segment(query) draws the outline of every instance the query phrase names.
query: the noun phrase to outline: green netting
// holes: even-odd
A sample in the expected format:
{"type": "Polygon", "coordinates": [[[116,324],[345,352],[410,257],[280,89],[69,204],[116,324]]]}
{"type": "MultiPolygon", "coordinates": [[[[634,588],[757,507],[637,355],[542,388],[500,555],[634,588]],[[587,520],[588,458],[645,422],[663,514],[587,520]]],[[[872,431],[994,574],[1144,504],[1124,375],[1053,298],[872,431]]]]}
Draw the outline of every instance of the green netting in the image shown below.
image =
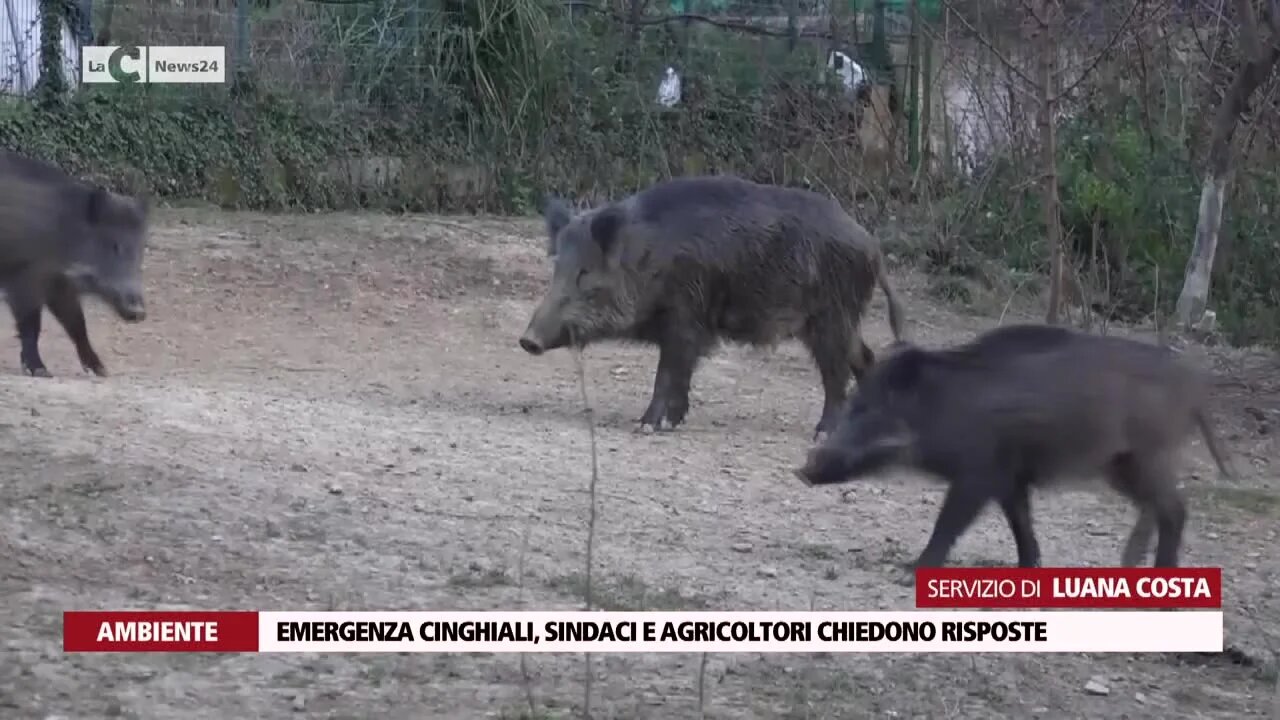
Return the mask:
{"type": "Polygon", "coordinates": [[[671,11],[675,13],[687,13],[692,12],[690,5],[695,3],[699,12],[713,11],[718,12],[726,10],[729,5],[729,0],[670,0],[671,11]]]}
{"type": "MultiPolygon", "coordinates": [[[[927,17],[939,15],[941,10],[941,0],[917,0],[917,4],[921,14],[927,17]]],[[[877,0],[846,0],[850,9],[860,12],[869,12],[875,9],[877,0]]],[[[908,0],[882,0],[886,10],[904,14],[908,12],[908,0]]]]}
{"type": "MultiPolygon", "coordinates": [[[[719,12],[727,10],[730,4],[730,0],[669,0],[671,12],[682,13],[692,12],[691,5],[696,5],[696,9],[701,12],[719,12]]],[[[932,17],[940,14],[941,6],[941,0],[917,0],[921,14],[927,17],[932,17]]],[[[874,10],[877,0],[843,0],[849,9],[856,12],[869,12],[874,10]]],[[[907,0],[884,0],[885,10],[904,14],[908,11],[907,0]]]]}

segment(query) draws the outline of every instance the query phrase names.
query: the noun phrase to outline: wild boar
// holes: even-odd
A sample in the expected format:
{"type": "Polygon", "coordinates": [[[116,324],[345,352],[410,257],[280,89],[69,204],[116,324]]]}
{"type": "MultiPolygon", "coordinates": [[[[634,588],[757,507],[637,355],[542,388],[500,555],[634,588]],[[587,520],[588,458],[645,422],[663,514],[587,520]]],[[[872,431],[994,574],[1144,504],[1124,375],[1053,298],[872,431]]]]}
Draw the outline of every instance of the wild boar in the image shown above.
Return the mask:
{"type": "Polygon", "coordinates": [[[46,306],[71,338],[83,367],[101,376],[107,372],[89,340],[80,295],[87,292],[106,301],[124,321],[137,322],[146,318],[141,271],[147,231],[148,208],[145,201],[123,196],[81,181],[50,164],[10,152],[0,151],[0,283],[15,321],[21,345],[20,360],[24,371],[34,376],[50,377],[38,349],[42,310],[46,306]]]}
{"type": "Polygon", "coordinates": [[[851,376],[860,380],[875,361],[875,354],[861,338],[860,325],[877,284],[885,294],[893,336],[902,339],[903,311],[888,280],[879,243],[834,200],[811,191],[755,183],[731,176],[702,176],[670,180],[613,203],[574,215],[562,200],[551,198],[544,211],[554,271],[548,288],[518,343],[529,354],[612,339],[658,345],[659,358],[651,401],[639,420],[644,430],[675,428],[687,417],[692,376],[699,362],[724,340],[763,347],[796,337],[807,347],[821,375],[825,403],[814,433],[820,436],[836,422],[851,376]]]}
{"type": "Polygon", "coordinates": [[[896,467],[914,469],[946,482],[947,492],[928,543],[913,565],[919,567],[942,566],[952,547],[990,500],[999,504],[1014,537],[1019,567],[1038,567],[1042,556],[1031,523],[1030,488],[1084,481],[1100,475],[1137,507],[1140,515],[1121,555],[1122,565],[1139,565],[1157,531],[1155,566],[1177,566],[1187,509],[1175,477],[1176,454],[1197,427],[1224,477],[1234,476],[1208,419],[1209,376],[1162,347],[1123,338],[1094,336],[1062,328],[1027,325],[1006,327],[983,334],[965,346],[933,351],[905,344],[879,361],[853,397],[828,441],[810,451],[806,464],[794,472],[806,485],[828,485],[871,476],[896,467]]]}

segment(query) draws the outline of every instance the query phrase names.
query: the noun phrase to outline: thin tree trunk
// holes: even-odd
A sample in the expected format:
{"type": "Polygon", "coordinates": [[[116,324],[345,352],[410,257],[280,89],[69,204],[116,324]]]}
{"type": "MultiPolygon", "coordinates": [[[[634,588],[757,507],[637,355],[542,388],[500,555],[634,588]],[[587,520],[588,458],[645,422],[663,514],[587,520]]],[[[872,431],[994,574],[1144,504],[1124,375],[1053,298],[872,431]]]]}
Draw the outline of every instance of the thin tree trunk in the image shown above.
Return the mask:
{"type": "Polygon", "coordinates": [[[1241,116],[1247,109],[1249,100],[1257,88],[1268,78],[1280,57],[1280,1],[1271,0],[1268,16],[1272,36],[1266,46],[1261,44],[1257,27],[1258,21],[1250,0],[1236,0],[1240,26],[1241,64],[1215,115],[1209,152],[1209,167],[1203,180],[1194,245],[1187,264],[1184,282],[1175,310],[1175,320],[1185,331],[1200,320],[1206,308],[1211,284],[1211,274],[1218,242],[1227,187],[1233,170],[1231,142],[1241,116]]]}
{"type": "Polygon", "coordinates": [[[111,38],[111,28],[113,12],[117,0],[106,0],[102,17],[102,22],[94,43],[98,45],[109,45],[111,38]]]}
{"type": "Polygon", "coordinates": [[[920,126],[919,118],[920,98],[920,46],[919,13],[917,0],[906,0],[909,20],[909,30],[907,52],[907,79],[906,84],[908,96],[906,104],[907,124],[907,140],[908,162],[910,170],[914,172],[919,168],[920,126]]]}
{"type": "Polygon", "coordinates": [[[642,18],[642,0],[630,0],[630,21],[628,45],[630,54],[629,63],[628,67],[634,67],[638,53],[638,48],[640,36],[640,22],[642,18]]]}
{"type": "Polygon", "coordinates": [[[1056,42],[1054,20],[1056,16],[1057,0],[1040,0],[1039,5],[1039,39],[1039,129],[1043,177],[1042,200],[1046,243],[1049,251],[1050,267],[1049,292],[1046,323],[1058,324],[1062,300],[1064,265],[1060,220],[1058,177],[1056,166],[1056,134],[1055,121],[1057,100],[1054,82],[1056,78],[1056,42]]]}
{"type": "Polygon", "coordinates": [[[789,52],[794,52],[797,47],[799,39],[799,27],[798,23],[799,13],[799,0],[789,0],[787,7],[788,33],[787,47],[789,52]]]}

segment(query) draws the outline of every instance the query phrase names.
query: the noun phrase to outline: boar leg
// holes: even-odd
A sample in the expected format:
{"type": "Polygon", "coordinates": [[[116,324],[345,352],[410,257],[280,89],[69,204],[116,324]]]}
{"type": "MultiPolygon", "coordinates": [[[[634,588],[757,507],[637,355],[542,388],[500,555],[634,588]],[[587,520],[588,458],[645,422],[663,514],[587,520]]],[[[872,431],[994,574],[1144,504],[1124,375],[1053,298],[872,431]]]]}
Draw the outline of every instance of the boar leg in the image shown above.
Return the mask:
{"type": "Polygon", "coordinates": [[[1139,515],[1122,551],[1121,562],[1122,566],[1133,567],[1142,563],[1148,550],[1155,531],[1155,516],[1152,508],[1144,493],[1140,493],[1141,481],[1131,455],[1126,454],[1112,460],[1107,470],[1107,478],[1111,486],[1119,493],[1130,500],[1138,511],[1139,515]]]}
{"type": "Polygon", "coordinates": [[[23,316],[16,318],[16,323],[21,345],[20,354],[20,360],[24,371],[34,377],[52,377],[44,363],[38,349],[38,342],[41,331],[42,317],[42,307],[26,312],[23,316]]]}
{"type": "Polygon", "coordinates": [[[1155,553],[1155,567],[1177,567],[1179,563],[1179,554],[1187,513],[1185,503],[1180,494],[1170,481],[1155,488],[1154,509],[1158,534],[1155,553]]]}
{"type": "Polygon", "coordinates": [[[666,332],[660,344],[660,355],[650,404],[640,419],[642,430],[672,429],[682,423],[689,409],[689,394],[692,376],[701,357],[709,349],[709,343],[703,338],[684,333],[666,332]]]}
{"type": "Polygon", "coordinates": [[[1122,552],[1121,565],[1125,567],[1135,567],[1143,563],[1155,532],[1155,516],[1150,507],[1146,506],[1138,506],[1139,515],[1122,552]]]}
{"type": "Polygon", "coordinates": [[[57,276],[50,284],[46,304],[52,314],[62,326],[73,343],[80,361],[84,369],[102,377],[107,375],[105,367],[89,341],[86,322],[79,296],[75,289],[65,276],[57,276]]]}
{"type": "Polygon", "coordinates": [[[1038,567],[1041,559],[1039,546],[1033,528],[1030,507],[1030,483],[1028,478],[1018,477],[1011,493],[999,502],[1015,541],[1019,567],[1027,568],[1038,567]]]}
{"type": "Polygon", "coordinates": [[[34,377],[51,377],[40,355],[38,347],[43,307],[43,303],[32,277],[24,276],[9,285],[6,289],[6,298],[14,319],[20,343],[20,361],[23,371],[34,377]]]}
{"type": "Polygon", "coordinates": [[[853,361],[851,355],[853,340],[846,324],[839,322],[837,318],[827,315],[811,319],[805,329],[802,339],[809,351],[820,373],[824,392],[824,402],[821,417],[814,430],[814,439],[817,440],[834,429],[847,396],[848,385],[851,377],[853,361]]]}
{"type": "Polygon", "coordinates": [[[1145,555],[1154,523],[1157,535],[1154,567],[1177,567],[1179,552],[1187,514],[1185,502],[1176,488],[1170,453],[1160,452],[1144,455],[1130,453],[1115,459],[1109,473],[1112,486],[1133,501],[1140,513],[1122,555],[1122,563],[1138,564],[1145,555]]]}
{"type": "Polygon", "coordinates": [[[931,536],[925,548],[914,563],[915,567],[940,567],[944,565],[950,550],[958,539],[971,525],[990,499],[979,479],[970,474],[950,478],[949,486],[931,536]]]}
{"type": "Polygon", "coordinates": [[[876,358],[874,353],[861,337],[860,335],[854,335],[856,345],[851,356],[850,368],[854,378],[861,385],[866,374],[875,363],[876,358]]]}
{"type": "Polygon", "coordinates": [[[1187,514],[1185,502],[1176,488],[1170,453],[1164,452],[1145,455],[1131,453],[1115,459],[1109,473],[1112,486],[1133,501],[1140,513],[1122,555],[1122,563],[1138,564],[1145,555],[1154,524],[1157,535],[1154,567],[1177,567],[1181,541],[1187,514]]]}

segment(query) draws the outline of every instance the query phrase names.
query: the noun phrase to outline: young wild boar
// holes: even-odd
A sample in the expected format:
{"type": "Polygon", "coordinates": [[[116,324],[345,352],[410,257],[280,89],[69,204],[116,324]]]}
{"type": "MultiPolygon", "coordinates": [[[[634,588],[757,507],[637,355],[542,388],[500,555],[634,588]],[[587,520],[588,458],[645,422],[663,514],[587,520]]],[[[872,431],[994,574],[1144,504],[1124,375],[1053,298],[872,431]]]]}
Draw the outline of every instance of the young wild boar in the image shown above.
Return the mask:
{"type": "Polygon", "coordinates": [[[0,151],[0,282],[13,315],[21,345],[20,360],[24,371],[34,376],[50,376],[38,351],[42,311],[46,305],[68,334],[85,369],[103,377],[107,371],[89,341],[80,295],[87,292],[106,301],[122,319],[132,323],[145,319],[141,272],[147,226],[148,209],[144,202],[80,182],[54,166],[7,151],[0,151]]]}
{"type": "Polygon", "coordinates": [[[954,544],[990,500],[999,504],[1015,539],[1019,567],[1038,567],[1041,553],[1031,524],[1030,488],[1103,476],[1139,509],[1139,518],[1120,557],[1125,567],[1142,563],[1154,533],[1158,532],[1155,566],[1177,566],[1186,506],[1176,486],[1175,467],[1178,451],[1196,427],[1224,476],[1233,475],[1207,418],[1208,376],[1161,347],[1127,339],[1095,336],[1050,326],[1023,325],[1002,328],[983,334],[965,346],[933,351],[906,345],[881,360],[860,386],[828,441],[811,451],[806,464],[795,473],[807,485],[828,485],[865,477],[896,467],[912,468],[942,479],[949,486],[932,534],[915,566],[942,566],[954,544]]]}
{"type": "Polygon", "coordinates": [[[640,419],[644,430],[678,426],[686,417],[692,376],[697,365],[722,339],[763,347],[796,337],[806,345],[821,375],[825,399],[815,434],[826,432],[837,421],[851,375],[861,380],[876,358],[861,338],[859,327],[876,285],[885,293],[893,336],[901,338],[902,310],[887,280],[879,243],[834,200],[810,191],[754,183],[730,176],[705,176],[669,180],[622,200],[574,216],[563,202],[553,199],[544,210],[554,270],[549,287],[518,343],[533,356],[572,344],[581,347],[600,340],[615,339],[658,345],[659,359],[651,401],[640,419]]]}

